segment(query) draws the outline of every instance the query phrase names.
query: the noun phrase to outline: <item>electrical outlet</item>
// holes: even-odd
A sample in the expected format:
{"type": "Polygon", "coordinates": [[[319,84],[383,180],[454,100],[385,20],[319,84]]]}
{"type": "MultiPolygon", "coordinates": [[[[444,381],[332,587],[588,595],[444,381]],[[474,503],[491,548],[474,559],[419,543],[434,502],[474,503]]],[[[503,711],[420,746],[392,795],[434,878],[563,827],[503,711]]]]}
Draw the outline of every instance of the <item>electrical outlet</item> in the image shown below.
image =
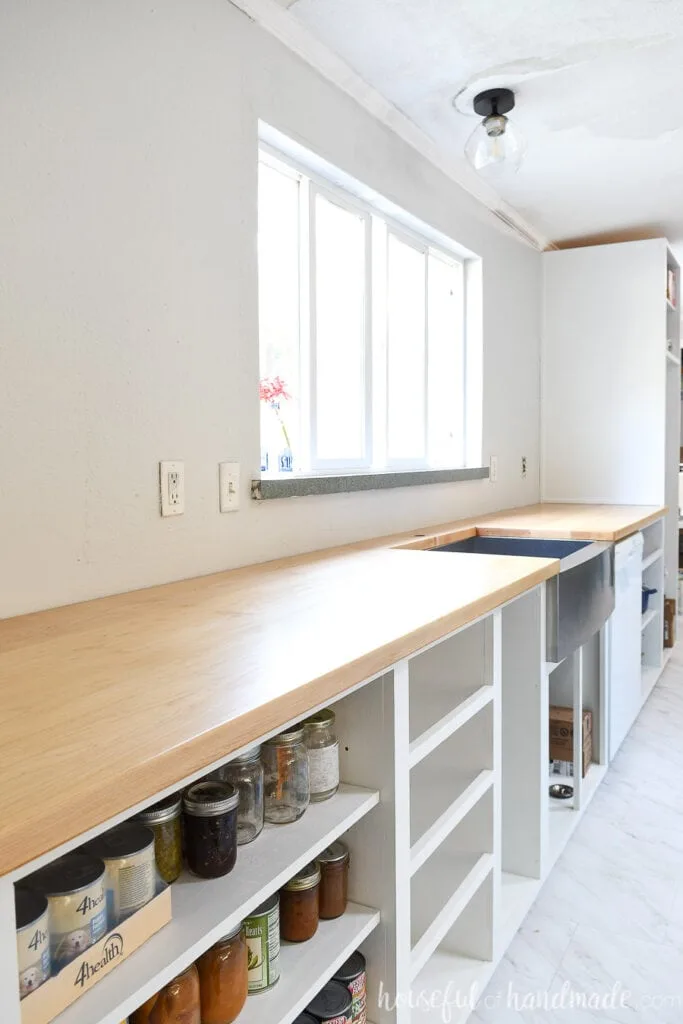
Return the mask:
{"type": "Polygon", "coordinates": [[[521,474],[524,479],[527,475],[527,456],[522,456],[521,461],[521,474]]]}
{"type": "Polygon", "coordinates": [[[240,464],[237,462],[224,462],[219,464],[219,506],[221,512],[230,512],[237,511],[239,507],[240,475],[240,464]]]}
{"type": "Polygon", "coordinates": [[[185,489],[184,484],[184,463],[177,461],[161,461],[159,465],[160,497],[161,515],[164,517],[184,514],[185,489]]]}
{"type": "Polygon", "coordinates": [[[490,458],[490,464],[489,479],[491,483],[497,482],[498,472],[498,463],[497,456],[493,455],[490,458]]]}

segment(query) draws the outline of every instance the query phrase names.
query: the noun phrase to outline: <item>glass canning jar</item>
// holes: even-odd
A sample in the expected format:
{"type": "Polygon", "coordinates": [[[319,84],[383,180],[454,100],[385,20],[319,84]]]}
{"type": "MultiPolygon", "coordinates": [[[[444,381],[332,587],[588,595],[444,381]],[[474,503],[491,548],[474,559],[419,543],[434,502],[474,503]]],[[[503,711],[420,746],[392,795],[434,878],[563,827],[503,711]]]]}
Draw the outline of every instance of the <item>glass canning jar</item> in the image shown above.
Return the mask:
{"type": "Polygon", "coordinates": [[[182,798],[180,794],[173,794],[138,814],[136,820],[150,828],[154,834],[154,848],[157,871],[165,882],[172,883],[179,877],[183,866],[181,820],[182,798]]]}
{"type": "Polygon", "coordinates": [[[201,1024],[231,1024],[236,1020],[246,1001],[248,990],[248,974],[247,945],[243,926],[241,922],[240,925],[203,954],[197,962],[200,984],[201,1006],[201,1024]]]}
{"type": "Polygon", "coordinates": [[[192,964],[154,996],[148,1000],[132,1014],[131,1024],[201,1024],[199,976],[196,965],[192,964]]]}
{"type": "Polygon", "coordinates": [[[251,842],[261,833],[264,823],[264,770],[260,759],[261,749],[259,745],[249,750],[221,768],[215,773],[218,778],[235,786],[239,794],[237,826],[237,844],[242,845],[251,842]]]}
{"type": "Polygon", "coordinates": [[[304,739],[304,731],[302,725],[290,729],[265,742],[262,747],[261,754],[264,772],[265,820],[274,823],[288,823],[298,820],[306,810],[310,799],[308,754],[304,739]]]}
{"type": "Polygon", "coordinates": [[[204,780],[190,786],[185,792],[183,799],[185,842],[188,865],[193,874],[206,879],[221,877],[229,873],[235,865],[237,852],[237,808],[239,797],[236,788],[228,783],[211,780],[204,780]]]}
{"type": "Polygon", "coordinates": [[[322,801],[334,796],[339,785],[339,747],[335,730],[335,713],[330,709],[323,709],[306,719],[304,723],[304,736],[308,754],[311,801],[322,801]]]}
{"type": "Polygon", "coordinates": [[[333,919],[342,915],[346,910],[348,899],[349,850],[343,842],[335,841],[318,855],[317,862],[321,872],[320,895],[320,918],[325,919],[333,919]]]}
{"type": "Polygon", "coordinates": [[[319,891],[321,875],[320,867],[313,861],[296,874],[280,891],[280,932],[281,938],[291,942],[301,942],[309,940],[317,931],[319,920],[319,891]]]}

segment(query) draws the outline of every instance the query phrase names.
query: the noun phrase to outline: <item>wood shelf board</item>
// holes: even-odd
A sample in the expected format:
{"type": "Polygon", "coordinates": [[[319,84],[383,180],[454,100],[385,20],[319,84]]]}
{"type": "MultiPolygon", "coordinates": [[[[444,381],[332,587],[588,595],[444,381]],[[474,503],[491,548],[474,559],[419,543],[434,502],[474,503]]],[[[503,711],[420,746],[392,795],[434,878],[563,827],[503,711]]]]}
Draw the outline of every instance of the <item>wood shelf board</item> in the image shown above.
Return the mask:
{"type": "Polygon", "coordinates": [[[642,615],[641,622],[641,633],[653,622],[653,620],[659,616],[660,612],[660,608],[651,608],[642,615]]]}
{"type": "Polygon", "coordinates": [[[374,909],[350,903],[344,916],[331,921],[321,921],[316,936],[302,944],[282,943],[280,958],[280,981],[271,989],[248,998],[245,1006],[239,1016],[239,1024],[290,1024],[306,1007],[317,993],[367,937],[379,923],[380,913],[374,909]]]}
{"type": "MultiPolygon", "coordinates": [[[[186,873],[172,886],[172,921],[69,1008],[59,1018],[59,1024],[117,1024],[228,932],[318,853],[375,807],[379,801],[379,793],[342,784],[336,796],[327,801],[311,804],[299,822],[280,826],[266,825],[260,837],[251,844],[239,847],[237,863],[230,875],[211,881],[200,880],[186,873]]],[[[362,915],[375,915],[374,911],[361,907],[362,915]]]]}
{"type": "Polygon", "coordinates": [[[411,977],[415,978],[494,868],[495,860],[491,853],[465,854],[449,857],[448,874],[449,895],[439,886],[444,880],[442,872],[438,878],[431,875],[427,880],[416,885],[417,875],[412,880],[411,896],[413,903],[418,902],[422,908],[429,906],[434,908],[431,923],[419,937],[413,936],[413,944],[411,952],[411,977]]]}
{"type": "Polygon", "coordinates": [[[440,745],[461,728],[493,700],[494,690],[490,684],[485,684],[480,687],[441,719],[410,743],[409,752],[409,765],[412,769],[440,745]]]}
{"type": "MultiPolygon", "coordinates": [[[[576,811],[571,805],[571,801],[562,802],[548,796],[549,810],[549,860],[548,871],[552,867],[567,843],[569,839],[595,794],[607,771],[607,766],[593,763],[589,767],[586,777],[582,781],[581,797],[582,801],[581,807],[576,811]]],[[[553,782],[567,782],[572,785],[571,777],[565,778],[558,776],[550,777],[553,782]]]]}
{"type": "Polygon", "coordinates": [[[664,553],[664,549],[660,547],[642,559],[642,571],[647,570],[650,566],[663,557],[664,553]]]}
{"type": "Polygon", "coordinates": [[[467,774],[453,774],[436,781],[435,785],[452,796],[449,804],[442,793],[434,794],[434,787],[430,787],[429,799],[424,796],[417,800],[411,799],[411,833],[418,836],[411,848],[411,875],[415,873],[436,850],[450,833],[489,790],[494,783],[495,773],[487,768],[467,774]],[[444,808],[442,812],[435,816],[434,809],[435,804],[444,808]]]}

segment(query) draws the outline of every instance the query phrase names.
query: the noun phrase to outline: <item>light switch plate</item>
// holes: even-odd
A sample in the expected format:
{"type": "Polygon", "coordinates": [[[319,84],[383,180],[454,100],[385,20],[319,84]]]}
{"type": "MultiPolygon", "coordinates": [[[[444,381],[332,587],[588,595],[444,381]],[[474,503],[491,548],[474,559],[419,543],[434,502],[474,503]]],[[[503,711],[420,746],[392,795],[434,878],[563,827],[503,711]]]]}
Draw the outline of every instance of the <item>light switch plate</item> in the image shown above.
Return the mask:
{"type": "Polygon", "coordinates": [[[239,510],[240,474],[240,464],[237,462],[223,462],[219,464],[219,506],[221,512],[233,512],[239,510]]]}
{"type": "Polygon", "coordinates": [[[491,454],[490,459],[490,466],[489,479],[491,483],[497,482],[498,472],[498,461],[497,456],[491,454]]]}
{"type": "Polygon", "coordinates": [[[185,486],[184,481],[184,463],[180,461],[163,461],[159,463],[160,509],[162,517],[182,515],[184,511],[185,486]]]}

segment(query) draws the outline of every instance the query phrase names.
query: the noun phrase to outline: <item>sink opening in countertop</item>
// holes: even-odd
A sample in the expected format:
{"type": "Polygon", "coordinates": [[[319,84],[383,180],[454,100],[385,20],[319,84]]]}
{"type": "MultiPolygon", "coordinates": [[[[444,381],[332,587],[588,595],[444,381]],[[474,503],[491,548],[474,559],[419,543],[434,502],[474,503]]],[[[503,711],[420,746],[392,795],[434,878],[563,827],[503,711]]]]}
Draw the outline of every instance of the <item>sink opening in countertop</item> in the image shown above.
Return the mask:
{"type": "Polygon", "coordinates": [[[440,546],[427,549],[431,551],[508,555],[557,559],[561,560],[588,546],[592,541],[561,540],[534,538],[525,538],[502,536],[498,537],[477,535],[440,546]]]}

